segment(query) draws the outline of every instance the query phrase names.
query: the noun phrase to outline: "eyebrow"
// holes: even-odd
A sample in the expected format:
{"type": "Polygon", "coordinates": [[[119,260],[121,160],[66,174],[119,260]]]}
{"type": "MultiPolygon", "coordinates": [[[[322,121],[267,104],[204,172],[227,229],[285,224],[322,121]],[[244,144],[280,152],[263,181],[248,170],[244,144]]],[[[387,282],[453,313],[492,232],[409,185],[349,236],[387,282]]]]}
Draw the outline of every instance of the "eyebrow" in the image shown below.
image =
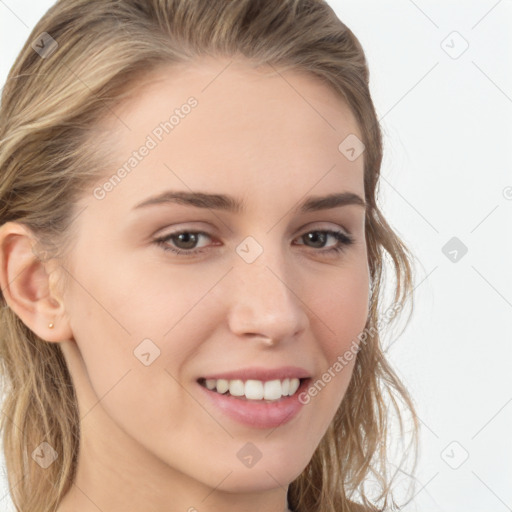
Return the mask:
{"type": "MultiPolygon", "coordinates": [[[[244,202],[231,196],[220,194],[212,194],[199,192],[177,191],[166,191],[158,195],[153,196],[137,204],[133,210],[150,206],[174,203],[201,208],[227,211],[233,213],[242,213],[244,209],[244,202]]],[[[304,213],[334,208],[349,205],[359,205],[366,209],[366,202],[357,194],[350,192],[344,192],[340,193],[335,193],[324,196],[310,196],[293,209],[293,213],[304,213]]]]}

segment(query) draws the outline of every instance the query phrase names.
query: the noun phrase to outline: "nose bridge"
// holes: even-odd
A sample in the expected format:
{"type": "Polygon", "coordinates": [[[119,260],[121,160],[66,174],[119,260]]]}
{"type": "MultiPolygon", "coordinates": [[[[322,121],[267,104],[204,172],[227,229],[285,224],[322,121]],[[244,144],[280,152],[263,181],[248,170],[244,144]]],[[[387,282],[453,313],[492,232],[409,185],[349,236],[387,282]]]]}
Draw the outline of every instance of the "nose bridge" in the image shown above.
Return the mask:
{"type": "Polygon", "coordinates": [[[247,240],[241,243],[237,249],[239,257],[235,258],[234,268],[231,273],[234,280],[232,293],[231,308],[229,317],[231,329],[238,334],[258,334],[277,341],[294,335],[305,328],[307,321],[307,317],[303,304],[294,291],[292,284],[294,280],[292,273],[294,267],[288,262],[280,244],[276,243],[271,248],[268,236],[266,246],[258,248],[253,240],[247,240]],[[252,252],[252,257],[246,256],[252,252]]]}

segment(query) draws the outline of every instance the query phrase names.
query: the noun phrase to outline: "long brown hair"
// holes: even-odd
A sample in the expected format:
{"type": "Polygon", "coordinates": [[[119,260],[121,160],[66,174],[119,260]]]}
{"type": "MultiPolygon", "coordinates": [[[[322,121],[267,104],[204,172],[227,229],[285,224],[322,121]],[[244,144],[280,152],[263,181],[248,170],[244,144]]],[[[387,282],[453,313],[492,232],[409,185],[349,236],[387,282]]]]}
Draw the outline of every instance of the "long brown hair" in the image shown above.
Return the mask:
{"type": "MultiPolygon", "coordinates": [[[[38,22],[10,71],[1,99],[0,120],[0,225],[15,220],[32,229],[48,257],[64,256],[77,201],[108,165],[108,151],[95,143],[99,123],[148,73],[159,66],[190,62],[202,55],[230,57],[242,55],[255,64],[304,71],[325,81],[350,107],[360,127],[364,145],[364,181],[367,210],[365,231],[372,288],[370,311],[348,390],[331,424],[303,473],[289,485],[288,502],[295,512],[344,512],[359,510],[354,501],[362,502],[365,510],[385,510],[393,499],[387,448],[392,417],[399,419],[400,435],[405,438],[403,414],[406,410],[412,422],[411,445],[416,454],[418,423],[411,398],[384,355],[380,333],[407,304],[412,305],[412,255],[385,220],[376,202],[382,155],[381,131],[369,89],[369,73],[362,45],[324,0],[59,0],[38,22]],[[395,274],[393,304],[387,309],[395,312],[382,324],[380,303],[383,298],[386,259],[395,274]],[[374,485],[373,497],[364,486],[371,480],[374,485]]],[[[55,510],[75,478],[80,437],[80,425],[75,392],[60,346],[40,339],[8,308],[2,295],[0,353],[3,399],[3,447],[12,499],[18,512],[45,512],[55,510]],[[57,462],[43,470],[30,456],[44,440],[60,454],[57,462]]]]}

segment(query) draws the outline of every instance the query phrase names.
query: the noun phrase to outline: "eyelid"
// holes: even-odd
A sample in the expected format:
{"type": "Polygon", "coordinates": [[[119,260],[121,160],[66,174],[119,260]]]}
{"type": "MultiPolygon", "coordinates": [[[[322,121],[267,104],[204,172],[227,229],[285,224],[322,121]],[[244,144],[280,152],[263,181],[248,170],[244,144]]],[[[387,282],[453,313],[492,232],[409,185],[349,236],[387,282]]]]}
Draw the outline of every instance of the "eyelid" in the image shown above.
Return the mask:
{"type": "MultiPolygon", "coordinates": [[[[318,221],[307,224],[296,231],[296,233],[293,238],[294,239],[311,231],[326,231],[333,230],[342,231],[348,237],[352,236],[352,232],[343,226],[338,224],[326,226],[322,224],[322,221],[318,221]],[[320,222],[320,227],[318,224],[320,222]]],[[[180,225],[172,231],[171,231],[159,230],[152,235],[151,239],[165,238],[173,235],[177,235],[183,232],[191,232],[207,236],[211,238],[216,238],[213,234],[196,226],[180,225]],[[162,234],[157,234],[161,231],[163,231],[162,234]]]]}
{"type": "Polygon", "coordinates": [[[354,235],[352,234],[351,230],[346,229],[342,224],[331,223],[325,226],[326,222],[319,221],[317,222],[313,222],[304,226],[302,226],[293,239],[302,236],[307,233],[317,231],[332,231],[341,232],[347,239],[351,239],[355,241],[354,235]]]}
{"type": "MultiPolygon", "coordinates": [[[[341,257],[346,250],[358,240],[346,230],[337,226],[335,228],[317,227],[303,227],[299,234],[294,237],[293,240],[301,238],[310,233],[318,232],[334,238],[337,242],[332,246],[328,246],[328,248],[310,248],[311,252],[323,257],[341,257]]],[[[191,228],[182,227],[182,228],[163,235],[154,239],[153,243],[157,245],[166,252],[169,252],[182,259],[192,258],[209,251],[211,244],[204,247],[185,249],[174,247],[169,241],[174,237],[187,233],[199,236],[205,236],[213,240],[215,238],[207,232],[198,230],[191,228]]],[[[296,245],[302,245],[307,247],[306,243],[300,243],[296,245]]],[[[217,242],[212,245],[219,245],[217,242]]]]}
{"type": "Polygon", "coordinates": [[[206,222],[194,222],[192,221],[190,226],[188,222],[182,223],[177,223],[173,225],[168,225],[155,231],[151,234],[151,238],[160,238],[171,234],[175,234],[180,233],[184,231],[191,232],[198,232],[206,234],[210,234],[205,230],[210,230],[214,229],[210,223],[206,222]]]}
{"type": "Polygon", "coordinates": [[[329,224],[325,221],[314,221],[310,223],[302,226],[299,232],[303,233],[304,231],[327,230],[339,230],[344,231],[347,235],[351,234],[350,230],[346,229],[343,225],[331,222],[329,224]],[[329,225],[323,225],[327,223],[329,225]]]}

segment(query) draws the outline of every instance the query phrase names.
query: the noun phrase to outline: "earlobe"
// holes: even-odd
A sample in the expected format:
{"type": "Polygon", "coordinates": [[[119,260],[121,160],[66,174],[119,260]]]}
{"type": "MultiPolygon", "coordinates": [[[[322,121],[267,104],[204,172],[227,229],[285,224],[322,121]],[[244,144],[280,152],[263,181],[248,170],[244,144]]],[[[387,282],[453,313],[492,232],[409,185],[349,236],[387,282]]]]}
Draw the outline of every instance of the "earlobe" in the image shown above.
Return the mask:
{"type": "Polygon", "coordinates": [[[64,306],[52,289],[49,271],[50,264],[41,260],[33,250],[37,241],[31,230],[22,224],[14,222],[8,222],[0,227],[0,284],[2,292],[7,304],[29,329],[42,339],[53,342],[63,341],[72,338],[72,333],[64,310],[64,306]]]}

